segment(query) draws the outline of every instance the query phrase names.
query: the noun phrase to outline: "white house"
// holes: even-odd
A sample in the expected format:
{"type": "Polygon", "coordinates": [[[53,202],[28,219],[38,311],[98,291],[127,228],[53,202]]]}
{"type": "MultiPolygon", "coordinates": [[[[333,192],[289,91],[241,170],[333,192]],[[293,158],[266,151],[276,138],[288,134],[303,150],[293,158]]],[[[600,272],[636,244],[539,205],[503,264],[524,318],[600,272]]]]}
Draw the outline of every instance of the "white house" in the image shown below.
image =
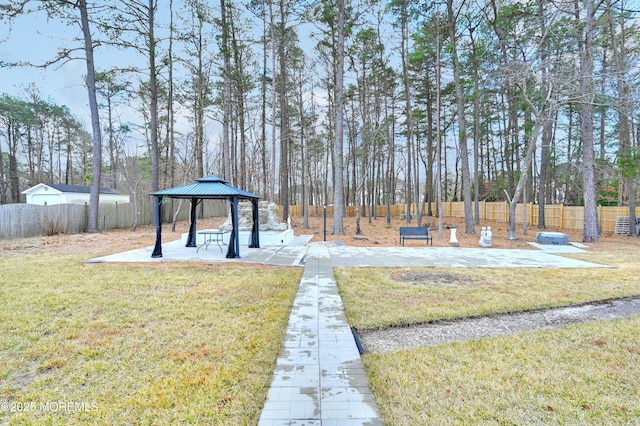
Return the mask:
{"type": "MultiPolygon", "coordinates": [[[[89,203],[91,186],[51,184],[41,183],[22,192],[26,197],[27,204],[45,205],[62,204],[82,204],[89,203]]],[[[129,203],[130,199],[129,195],[122,195],[117,190],[110,188],[100,188],[100,202],[115,203],[129,203]]]]}

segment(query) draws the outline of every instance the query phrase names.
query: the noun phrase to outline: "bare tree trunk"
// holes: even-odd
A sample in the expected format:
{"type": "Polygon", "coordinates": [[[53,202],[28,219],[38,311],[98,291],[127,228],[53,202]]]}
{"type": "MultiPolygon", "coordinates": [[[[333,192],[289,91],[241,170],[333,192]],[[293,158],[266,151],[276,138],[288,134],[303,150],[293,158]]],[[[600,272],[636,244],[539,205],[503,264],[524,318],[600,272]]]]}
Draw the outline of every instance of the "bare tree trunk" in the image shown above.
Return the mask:
{"type": "Polygon", "coordinates": [[[267,59],[268,43],[266,19],[266,8],[263,4],[262,12],[263,28],[263,32],[262,36],[263,40],[263,58],[262,67],[261,90],[261,147],[262,181],[262,194],[267,198],[271,195],[268,189],[268,174],[267,148],[266,125],[266,119],[267,115],[266,111],[267,107],[267,86],[266,82],[267,78],[267,59]]]}
{"type": "Polygon", "coordinates": [[[4,166],[3,162],[4,156],[2,149],[2,144],[0,144],[0,204],[6,204],[7,202],[6,191],[6,184],[5,186],[6,179],[4,171],[4,166]]]}
{"type": "Polygon", "coordinates": [[[289,206],[290,202],[289,193],[289,155],[290,129],[287,93],[288,71],[285,44],[286,24],[286,20],[284,0],[280,0],[280,31],[278,43],[278,61],[279,65],[278,86],[278,93],[280,112],[280,203],[283,207],[283,221],[286,222],[289,215],[289,206]]]}
{"type": "Polygon", "coordinates": [[[220,0],[221,13],[223,64],[223,113],[222,146],[224,178],[233,185],[231,165],[231,150],[230,137],[231,115],[231,87],[229,43],[229,36],[228,32],[226,0],[220,0]]]}
{"type": "Polygon", "coordinates": [[[344,195],[343,157],[344,113],[344,101],[343,97],[344,83],[344,54],[345,12],[345,5],[344,0],[337,0],[338,11],[337,32],[337,40],[335,64],[335,79],[336,83],[335,90],[336,103],[335,142],[334,150],[335,154],[334,161],[335,178],[334,185],[334,208],[333,235],[344,235],[343,219],[345,214],[344,195]]]}
{"type": "MultiPolygon", "coordinates": [[[[548,180],[549,150],[553,135],[553,123],[550,116],[545,116],[542,131],[540,158],[539,188],[538,191],[538,228],[542,229],[546,228],[545,219],[545,210],[547,191],[549,184],[548,180]]],[[[545,34],[546,20],[544,14],[544,0],[538,0],[538,11],[540,22],[541,34],[545,34]]],[[[542,44],[540,48],[541,52],[540,56],[543,64],[542,73],[543,80],[547,80],[547,64],[546,66],[547,57],[546,44],[542,44]]]]}
{"type": "MultiPolygon", "coordinates": [[[[157,42],[154,31],[155,25],[155,18],[156,0],[149,0],[148,5],[148,24],[149,68],[150,78],[149,82],[150,102],[150,150],[152,174],[151,192],[159,190],[159,163],[158,140],[158,93],[156,61],[156,48],[157,42]]],[[[155,223],[155,209],[151,209],[150,218],[150,224],[155,223]]]]}
{"type": "Polygon", "coordinates": [[[524,190],[526,182],[528,178],[528,174],[535,150],[536,143],[540,131],[541,125],[539,120],[536,120],[528,145],[521,174],[514,192],[513,197],[509,197],[508,193],[506,193],[509,204],[509,218],[507,231],[509,240],[516,240],[516,208],[519,200],[524,190]]]}
{"type": "Polygon", "coordinates": [[[473,209],[471,193],[471,183],[469,157],[466,129],[466,122],[464,106],[464,98],[457,55],[456,19],[453,8],[453,0],[447,0],[447,6],[449,31],[451,55],[453,64],[453,76],[456,95],[458,118],[458,132],[461,155],[462,181],[462,195],[464,204],[465,224],[465,233],[471,235],[476,234],[473,216],[473,209]]]}
{"type": "Polygon", "coordinates": [[[84,40],[84,46],[86,57],[87,79],[87,85],[93,135],[92,169],[93,168],[88,217],[88,221],[86,232],[91,233],[99,232],[99,197],[101,182],[101,173],[102,163],[101,159],[102,147],[102,142],[96,91],[95,64],[94,59],[93,44],[89,22],[86,0],[79,0],[77,4],[81,15],[81,23],[84,40]]]}
{"type": "Polygon", "coordinates": [[[276,107],[277,103],[277,81],[278,77],[276,75],[276,43],[279,42],[276,37],[273,7],[273,1],[269,1],[271,37],[272,53],[272,81],[271,118],[272,122],[271,127],[272,144],[271,155],[271,175],[269,191],[269,200],[272,202],[276,202],[275,195],[275,189],[277,172],[276,159],[276,125],[277,111],[276,107]]]}
{"type": "MultiPolygon", "coordinates": [[[[169,0],[169,36],[168,59],[168,79],[167,83],[168,87],[167,100],[167,123],[166,127],[168,144],[168,155],[167,162],[169,170],[169,187],[175,186],[175,144],[174,127],[175,123],[174,118],[174,107],[173,103],[174,97],[173,66],[173,51],[174,29],[173,18],[174,20],[173,4],[173,0],[169,0]]],[[[171,198],[170,205],[170,211],[173,212],[175,200],[171,198]]],[[[172,232],[175,232],[175,217],[172,221],[172,232]]]]}
{"type": "MultiPolygon", "coordinates": [[[[479,226],[480,220],[479,202],[480,184],[481,176],[479,172],[480,164],[480,154],[481,132],[480,120],[481,110],[481,90],[475,90],[474,99],[473,125],[474,135],[474,144],[473,148],[474,152],[474,177],[473,181],[474,195],[474,224],[479,226]]],[[[469,28],[469,37],[471,41],[473,52],[473,75],[476,88],[480,87],[478,56],[476,52],[476,44],[473,36],[474,32],[474,28],[469,28]]]]}
{"type": "Polygon", "coordinates": [[[443,235],[443,206],[442,181],[442,150],[441,129],[442,127],[441,118],[441,55],[440,51],[441,47],[440,41],[439,20],[436,14],[436,80],[435,84],[436,90],[436,163],[436,177],[435,181],[436,185],[437,199],[438,231],[439,238],[442,239],[443,235]]]}
{"type": "Polygon", "coordinates": [[[543,124],[541,144],[540,165],[538,199],[538,227],[542,229],[546,228],[545,217],[545,212],[546,200],[549,184],[548,172],[550,160],[549,153],[553,135],[553,121],[548,117],[543,124]]]}
{"type": "Polygon", "coordinates": [[[409,39],[407,1],[402,1],[401,6],[401,53],[403,73],[403,80],[405,95],[406,130],[407,162],[407,172],[405,177],[406,189],[406,222],[411,224],[411,211],[413,199],[412,182],[413,177],[412,166],[414,162],[413,155],[413,122],[412,109],[410,81],[409,77],[408,48],[409,39]]]}
{"type": "Polygon", "coordinates": [[[625,37],[625,26],[623,21],[620,31],[621,36],[618,40],[618,34],[614,25],[614,19],[612,11],[612,6],[609,1],[608,10],[608,15],[610,30],[611,48],[613,52],[616,74],[618,97],[618,120],[619,148],[618,161],[624,163],[619,165],[627,195],[629,211],[629,220],[630,226],[629,233],[632,237],[638,235],[635,228],[636,218],[636,206],[635,177],[637,173],[637,168],[631,160],[633,157],[633,149],[631,139],[631,132],[629,120],[631,113],[631,91],[626,76],[625,58],[623,57],[625,49],[624,43],[625,37]]]}
{"type": "Polygon", "coordinates": [[[301,139],[300,154],[301,166],[300,170],[301,174],[302,209],[303,222],[303,226],[306,230],[309,228],[308,221],[308,206],[309,202],[308,187],[308,165],[309,161],[308,154],[308,132],[304,110],[303,103],[304,90],[302,78],[300,78],[298,89],[298,108],[300,116],[301,130],[301,139]]]}
{"type": "MultiPolygon", "coordinates": [[[[583,149],[583,186],[584,208],[584,242],[593,243],[599,241],[599,227],[597,207],[597,196],[595,184],[595,156],[593,134],[593,55],[594,43],[593,39],[594,25],[594,0],[586,0],[585,18],[581,21],[584,25],[583,34],[579,37],[580,65],[580,99],[581,134],[583,149]]],[[[580,15],[580,10],[576,9],[576,15],[580,15]]]]}

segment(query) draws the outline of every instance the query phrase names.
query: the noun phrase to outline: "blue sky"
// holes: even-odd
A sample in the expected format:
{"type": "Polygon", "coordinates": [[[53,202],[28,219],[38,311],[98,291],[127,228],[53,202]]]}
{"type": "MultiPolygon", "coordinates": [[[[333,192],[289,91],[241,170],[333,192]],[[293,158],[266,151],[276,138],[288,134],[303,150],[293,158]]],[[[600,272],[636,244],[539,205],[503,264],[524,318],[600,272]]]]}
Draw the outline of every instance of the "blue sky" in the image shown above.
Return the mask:
{"type": "MultiPolygon", "coordinates": [[[[86,63],[84,59],[84,51],[80,50],[76,55],[79,59],[52,65],[45,69],[25,66],[9,68],[0,68],[0,94],[5,94],[25,99],[27,86],[34,84],[42,98],[53,103],[66,106],[82,124],[86,131],[91,131],[91,122],[87,91],[84,81],[86,74],[86,63]]],[[[34,13],[21,16],[15,20],[12,26],[0,25],[0,60],[8,63],[17,62],[27,62],[38,64],[53,60],[60,48],[82,48],[83,44],[81,28],[76,24],[69,25],[61,20],[49,20],[45,13],[34,13]]],[[[106,70],[114,66],[125,64],[130,65],[137,60],[133,51],[116,50],[105,46],[98,46],[94,52],[96,71],[106,70]]],[[[122,104],[118,109],[118,115],[124,124],[141,122],[139,113],[122,104]]],[[[140,140],[140,135],[134,132],[129,139],[132,143],[127,149],[133,153],[139,149],[135,146],[145,145],[140,140]]]]}
{"type": "MultiPolygon", "coordinates": [[[[85,60],[81,59],[41,69],[30,67],[0,68],[0,94],[5,93],[15,97],[24,98],[26,88],[33,83],[43,98],[59,105],[65,105],[84,125],[85,129],[90,130],[90,117],[88,105],[88,97],[84,81],[86,70],[85,60]]],[[[42,63],[55,57],[59,47],[82,47],[81,36],[81,30],[78,24],[69,25],[64,21],[47,19],[46,13],[35,13],[18,17],[11,27],[0,24],[0,60],[6,62],[25,61],[35,63],[42,63]]],[[[132,51],[117,50],[104,46],[96,47],[95,55],[96,71],[102,71],[118,65],[130,65],[141,60],[141,56],[132,51]]],[[[312,55],[315,42],[309,32],[314,30],[313,26],[307,26],[300,30],[300,40],[306,51],[312,55]]],[[[142,121],[139,113],[121,105],[119,111],[122,122],[135,123],[142,121]]],[[[167,25],[167,3],[160,2],[162,6],[157,21],[156,30],[159,34],[167,25]]],[[[209,124],[211,139],[216,140],[218,123],[212,120],[209,124]]],[[[387,26],[390,42],[387,48],[392,48],[393,37],[391,29],[387,26]]],[[[322,98],[322,93],[318,93],[316,87],[315,102],[322,98]]],[[[178,2],[173,8],[177,11],[182,2],[178,2]]],[[[128,79],[137,79],[139,76],[131,75],[128,79]]]]}
{"type": "MultiPolygon", "coordinates": [[[[45,70],[31,67],[0,68],[0,93],[6,93],[13,96],[22,97],[28,84],[34,83],[45,98],[51,98],[55,103],[68,106],[74,115],[83,121],[89,122],[87,93],[83,81],[86,70],[85,62],[81,60],[75,60],[62,65],[55,65],[45,70]]],[[[0,29],[0,59],[7,62],[26,61],[38,63],[54,58],[58,47],[68,44],[80,31],[78,27],[64,25],[59,21],[47,21],[45,14],[32,14],[20,17],[11,27],[4,25],[0,29]]]]}

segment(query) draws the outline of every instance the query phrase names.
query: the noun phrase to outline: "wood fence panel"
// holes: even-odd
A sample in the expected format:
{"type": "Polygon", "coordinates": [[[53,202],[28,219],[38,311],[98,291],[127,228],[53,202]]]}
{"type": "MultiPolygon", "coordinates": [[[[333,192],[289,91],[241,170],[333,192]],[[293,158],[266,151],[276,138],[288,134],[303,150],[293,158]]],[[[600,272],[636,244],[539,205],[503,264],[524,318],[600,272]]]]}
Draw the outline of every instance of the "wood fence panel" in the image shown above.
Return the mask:
{"type": "MultiPolygon", "coordinates": [[[[584,208],[580,206],[545,205],[545,228],[560,229],[582,230],[584,222],[584,208]]],[[[509,205],[505,202],[483,202],[479,202],[479,212],[480,220],[503,222],[508,222],[509,216],[509,205]]],[[[618,216],[628,216],[628,207],[598,207],[598,213],[602,233],[614,233],[616,220],[618,216]]],[[[464,202],[444,202],[443,207],[443,217],[464,218],[464,202]]],[[[532,228],[538,226],[539,205],[529,203],[527,207],[527,225],[532,228]]],[[[397,204],[391,206],[391,217],[397,217],[407,212],[407,204],[397,204]]],[[[524,219],[524,207],[521,203],[516,206],[516,224],[521,226],[524,219]]],[[[386,217],[386,205],[380,205],[376,207],[377,217],[386,217]]],[[[345,211],[347,217],[355,216],[355,207],[349,205],[345,211]]],[[[333,216],[333,206],[327,206],[327,216],[333,216]]],[[[294,209],[290,207],[291,211],[302,216],[302,208],[294,209]]],[[[322,206],[319,206],[317,217],[322,215],[322,206]]],[[[415,213],[415,204],[411,204],[410,210],[415,213]]],[[[636,215],[640,218],[640,206],[636,211],[636,215]]],[[[433,211],[437,213],[437,206],[433,205],[433,211]]],[[[310,206],[310,216],[314,207],[310,206]]]]}
{"type": "Polygon", "coordinates": [[[539,205],[529,204],[529,213],[528,211],[529,219],[529,223],[531,227],[538,227],[538,223],[539,205]]]}
{"type": "MultiPolygon", "coordinates": [[[[544,214],[545,212],[545,226],[551,228],[562,228],[562,205],[545,205],[544,214]]],[[[539,207],[536,211],[536,224],[538,223],[537,218],[539,207]]]]}
{"type": "Polygon", "coordinates": [[[34,230],[37,226],[37,213],[33,214],[27,215],[27,204],[9,204],[7,205],[0,206],[0,238],[5,239],[9,239],[18,238],[22,236],[34,236],[34,230]]]}
{"type": "Polygon", "coordinates": [[[524,219],[523,221],[524,215],[524,209],[522,204],[518,204],[516,207],[516,222],[517,224],[521,224],[524,223],[524,219]]]}
{"type": "MultiPolygon", "coordinates": [[[[44,223],[46,224],[47,220],[56,222],[61,224],[63,228],[61,232],[68,234],[77,234],[85,231],[87,226],[87,217],[88,209],[85,205],[67,204],[60,204],[58,205],[45,206],[48,208],[44,213],[44,223]]],[[[50,233],[45,229],[40,229],[41,233],[38,235],[46,235],[50,233]]],[[[39,223],[43,223],[42,218],[39,223]]],[[[54,231],[55,229],[50,230],[54,231]]]]}
{"type": "MultiPolygon", "coordinates": [[[[86,231],[88,216],[88,206],[81,204],[60,204],[43,206],[19,203],[15,204],[0,205],[0,239],[11,239],[49,235],[57,233],[72,234],[82,233],[86,231]]],[[[135,205],[128,203],[101,203],[99,207],[99,230],[105,230],[132,227],[136,213],[135,205]]],[[[219,202],[209,201],[204,204],[204,217],[226,217],[226,206],[224,201],[219,202]]],[[[139,207],[139,225],[149,224],[150,205],[147,203],[139,207]]],[[[190,203],[184,203],[177,220],[189,220],[190,203]]],[[[170,209],[164,209],[164,215],[168,223],[172,220],[170,209]]]]}
{"type": "MultiPolygon", "coordinates": [[[[623,206],[625,207],[602,207],[599,211],[599,217],[601,225],[601,232],[614,233],[616,225],[617,217],[629,217],[629,207],[623,206]]],[[[635,212],[636,218],[640,217],[640,211],[637,206],[635,212]]]]}
{"type": "Polygon", "coordinates": [[[562,225],[562,229],[582,230],[584,227],[584,208],[576,206],[564,206],[563,209],[562,225]]]}
{"type": "Polygon", "coordinates": [[[600,219],[601,227],[602,232],[615,232],[615,227],[616,221],[618,216],[628,216],[629,212],[628,207],[611,207],[602,211],[599,218],[600,219]]]}
{"type": "Polygon", "coordinates": [[[487,202],[486,205],[486,215],[485,219],[490,221],[505,222],[505,224],[508,220],[507,211],[508,213],[508,204],[503,202],[487,202]]]}
{"type": "MultiPolygon", "coordinates": [[[[68,234],[82,233],[86,230],[88,205],[66,204],[45,206],[21,204],[0,205],[0,239],[11,239],[46,235],[50,232],[59,229],[68,234]]],[[[545,224],[547,228],[582,230],[584,225],[584,207],[578,206],[545,205],[545,224]]],[[[99,210],[99,226],[101,230],[132,227],[136,213],[135,205],[128,203],[101,203],[99,210]]],[[[617,217],[628,216],[628,207],[598,207],[598,214],[602,233],[614,233],[617,217]]],[[[504,202],[480,202],[480,220],[508,222],[508,204],[504,202]]],[[[222,200],[206,200],[203,204],[203,217],[226,217],[226,202],[222,200]]],[[[462,202],[447,202],[443,204],[444,217],[464,217],[464,206],[462,202]]],[[[138,207],[139,225],[149,224],[151,206],[147,201],[138,207]]],[[[539,206],[530,204],[526,208],[528,225],[535,228],[538,224],[538,212],[539,206]]],[[[170,209],[168,205],[163,210],[163,223],[170,223],[179,204],[175,201],[170,209]]],[[[391,217],[397,217],[406,212],[406,204],[390,205],[391,217]]],[[[190,202],[183,202],[177,220],[189,220],[190,202]]],[[[322,205],[308,207],[310,216],[322,217],[325,212],[322,205]]],[[[521,225],[524,217],[524,206],[520,203],[516,209],[516,223],[521,225]]],[[[302,206],[290,206],[290,217],[302,217],[302,206]]],[[[375,206],[376,217],[386,217],[387,205],[375,206]]],[[[348,216],[355,216],[355,206],[348,206],[345,211],[348,216]]],[[[328,205],[326,209],[327,216],[334,216],[334,205],[328,205]]],[[[363,209],[361,213],[364,218],[367,211],[363,209]]],[[[637,207],[635,215],[640,216],[640,212],[637,207]]],[[[279,206],[279,214],[282,215],[282,206],[279,206]]],[[[415,212],[415,204],[409,209],[415,212]]],[[[433,211],[438,212],[435,205],[433,211]]]]}

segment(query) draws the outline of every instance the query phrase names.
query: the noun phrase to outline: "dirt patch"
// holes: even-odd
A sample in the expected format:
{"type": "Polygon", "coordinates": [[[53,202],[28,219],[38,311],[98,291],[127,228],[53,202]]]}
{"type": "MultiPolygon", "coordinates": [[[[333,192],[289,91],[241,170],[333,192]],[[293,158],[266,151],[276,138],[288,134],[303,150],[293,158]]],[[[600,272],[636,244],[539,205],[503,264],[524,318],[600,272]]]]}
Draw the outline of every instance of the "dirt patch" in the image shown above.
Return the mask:
{"type": "Polygon", "coordinates": [[[444,287],[447,286],[469,286],[481,284],[484,281],[468,276],[440,271],[424,271],[402,270],[396,270],[389,277],[395,281],[411,285],[434,286],[444,287]]]}
{"type": "MultiPolygon", "coordinates": [[[[154,226],[143,225],[138,227],[135,232],[130,229],[114,229],[97,233],[86,233],[69,235],[65,234],[39,237],[5,240],[0,241],[0,259],[5,258],[46,253],[65,255],[87,254],[87,257],[95,257],[108,255],[130,250],[147,247],[155,245],[156,231],[154,226]]],[[[188,222],[177,222],[175,232],[171,232],[171,224],[163,224],[162,237],[162,242],[170,242],[181,238],[182,233],[188,232],[188,222]]],[[[217,227],[225,221],[221,218],[213,218],[197,221],[199,229],[213,228],[217,227]]]]}
{"type": "MultiPolygon", "coordinates": [[[[491,226],[493,235],[493,248],[502,249],[515,249],[538,250],[527,243],[536,241],[536,234],[540,231],[561,232],[567,234],[570,242],[582,242],[584,233],[580,230],[560,230],[555,228],[539,229],[535,227],[529,227],[526,234],[522,225],[518,225],[516,231],[517,240],[507,240],[507,224],[502,222],[484,221],[475,227],[476,234],[466,234],[464,218],[445,218],[441,235],[438,231],[438,219],[433,217],[425,217],[420,225],[436,229],[431,231],[433,238],[433,247],[450,247],[450,228],[455,227],[457,231],[457,239],[461,248],[479,248],[480,231],[483,226],[491,226]]],[[[396,217],[392,218],[389,225],[384,217],[372,218],[361,218],[360,224],[361,234],[356,233],[355,217],[345,218],[343,223],[345,235],[333,235],[332,230],[332,218],[328,217],[327,222],[327,229],[326,240],[339,242],[348,246],[363,247],[400,247],[399,226],[418,226],[416,219],[409,223],[396,217]]],[[[640,239],[621,235],[603,234],[597,244],[589,244],[590,249],[608,251],[622,248],[634,250],[640,247],[640,239]]],[[[323,221],[322,217],[309,217],[309,228],[304,229],[302,217],[292,218],[292,224],[296,235],[313,235],[312,242],[322,242],[324,237],[323,221]]],[[[429,247],[425,241],[416,240],[404,242],[406,247],[429,247]]]]}

